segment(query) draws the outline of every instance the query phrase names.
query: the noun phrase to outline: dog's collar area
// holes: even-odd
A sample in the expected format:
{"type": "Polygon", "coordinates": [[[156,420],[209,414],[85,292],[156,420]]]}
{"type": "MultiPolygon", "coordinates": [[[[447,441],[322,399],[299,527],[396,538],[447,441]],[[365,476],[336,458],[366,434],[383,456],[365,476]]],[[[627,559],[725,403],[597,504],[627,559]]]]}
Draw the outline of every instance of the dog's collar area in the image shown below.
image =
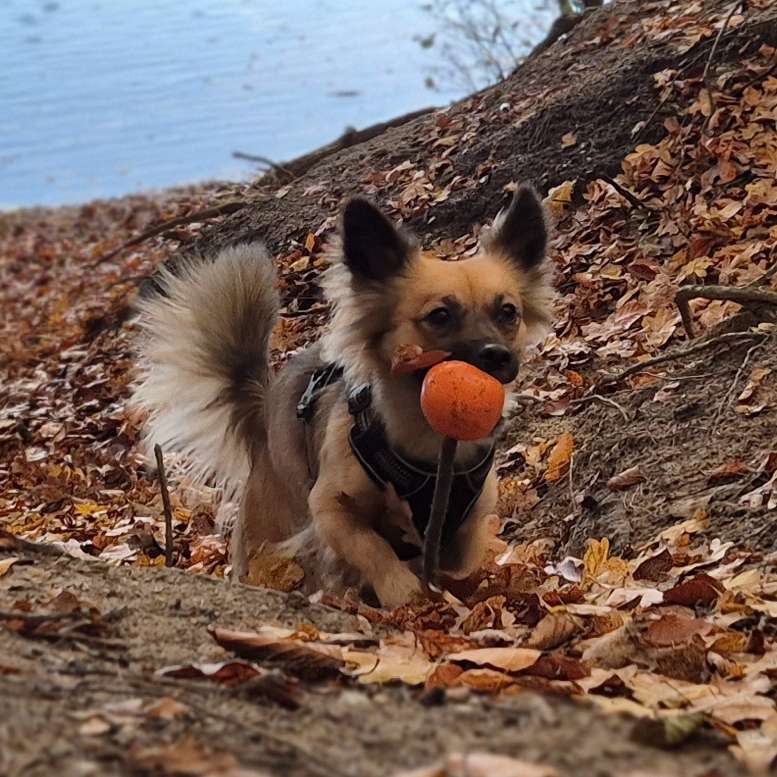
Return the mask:
{"type": "MultiPolygon", "coordinates": [[[[436,480],[436,462],[416,461],[403,456],[389,444],[383,423],[372,407],[372,392],[369,384],[351,388],[347,394],[349,411],[354,420],[349,437],[351,448],[368,476],[379,488],[384,489],[389,485],[393,486],[398,496],[409,504],[416,529],[423,537],[429,518],[436,480]]],[[[494,456],[494,445],[484,448],[483,455],[471,466],[455,473],[443,534],[443,545],[448,544],[470,513],[482,492],[487,477],[492,467],[494,456]]],[[[316,400],[324,388],[340,380],[343,375],[343,368],[336,364],[327,364],[313,373],[297,408],[297,416],[307,423],[313,416],[316,400]]]]}

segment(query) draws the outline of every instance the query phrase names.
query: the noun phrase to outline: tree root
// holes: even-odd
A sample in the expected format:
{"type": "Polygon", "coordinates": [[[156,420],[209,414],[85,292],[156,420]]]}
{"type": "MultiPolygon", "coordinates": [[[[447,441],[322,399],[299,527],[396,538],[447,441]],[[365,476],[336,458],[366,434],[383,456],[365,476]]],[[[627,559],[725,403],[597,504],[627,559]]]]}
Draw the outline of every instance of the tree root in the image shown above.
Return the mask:
{"type": "Polygon", "coordinates": [[[128,248],[138,245],[153,237],[163,234],[173,228],[237,212],[249,203],[244,200],[235,200],[216,206],[165,221],[145,231],[139,235],[125,242],[116,248],[100,257],[91,267],[95,267],[114,258],[128,248]]]}
{"type": "Polygon", "coordinates": [[[736,302],[743,305],[752,304],[762,304],[777,306],[777,292],[749,287],[745,288],[723,286],[719,285],[690,285],[681,287],[676,293],[675,300],[679,310],[684,328],[690,340],[694,338],[693,322],[689,304],[690,300],[700,298],[711,300],[722,300],[736,302]]]}

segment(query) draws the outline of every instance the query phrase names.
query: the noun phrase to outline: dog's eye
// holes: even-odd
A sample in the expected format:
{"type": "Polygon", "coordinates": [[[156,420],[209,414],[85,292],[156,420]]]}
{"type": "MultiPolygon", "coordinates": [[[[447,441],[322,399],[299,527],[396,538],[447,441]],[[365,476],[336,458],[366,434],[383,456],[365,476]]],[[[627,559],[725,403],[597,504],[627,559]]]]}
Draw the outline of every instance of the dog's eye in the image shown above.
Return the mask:
{"type": "Polygon", "coordinates": [[[504,303],[499,310],[499,321],[505,324],[514,324],[517,320],[519,315],[516,306],[510,303],[504,303]]]}
{"type": "Polygon", "coordinates": [[[428,314],[426,315],[424,320],[435,327],[444,327],[449,325],[453,321],[451,312],[446,307],[440,307],[433,310],[428,314]]]}

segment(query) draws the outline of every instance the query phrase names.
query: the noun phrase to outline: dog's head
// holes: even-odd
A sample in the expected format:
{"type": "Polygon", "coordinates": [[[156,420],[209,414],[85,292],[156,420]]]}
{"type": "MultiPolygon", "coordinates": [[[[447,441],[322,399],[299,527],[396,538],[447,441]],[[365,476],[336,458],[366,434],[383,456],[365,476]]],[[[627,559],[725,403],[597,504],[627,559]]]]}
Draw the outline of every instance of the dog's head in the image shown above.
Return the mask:
{"type": "MultiPolygon", "coordinates": [[[[375,206],[362,198],[349,201],[343,212],[339,258],[328,283],[328,293],[336,308],[329,348],[329,356],[341,360],[356,378],[390,380],[390,364],[398,346],[419,345],[425,350],[450,351],[452,357],[475,365],[508,385],[516,379],[523,347],[542,334],[550,320],[551,293],[545,257],[547,230],[543,207],[532,187],[522,186],[482,238],[478,255],[461,261],[445,261],[420,251],[414,240],[394,226],[375,206]]],[[[407,381],[407,375],[395,379],[407,381]]]]}

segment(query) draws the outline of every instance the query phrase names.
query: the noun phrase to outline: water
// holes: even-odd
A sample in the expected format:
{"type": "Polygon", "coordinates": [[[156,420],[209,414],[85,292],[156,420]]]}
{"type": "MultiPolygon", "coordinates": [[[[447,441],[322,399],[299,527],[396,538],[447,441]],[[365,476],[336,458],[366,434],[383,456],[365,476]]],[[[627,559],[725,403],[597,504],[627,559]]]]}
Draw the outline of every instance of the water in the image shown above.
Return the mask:
{"type": "Polygon", "coordinates": [[[424,48],[413,38],[429,33],[434,21],[416,0],[31,0],[0,0],[0,208],[70,203],[216,178],[246,178],[254,168],[230,156],[235,149],[284,161],[338,137],[347,125],[361,127],[428,105],[442,105],[463,95],[464,87],[442,81],[438,91],[430,91],[424,80],[441,62],[440,46],[424,48]]]}

